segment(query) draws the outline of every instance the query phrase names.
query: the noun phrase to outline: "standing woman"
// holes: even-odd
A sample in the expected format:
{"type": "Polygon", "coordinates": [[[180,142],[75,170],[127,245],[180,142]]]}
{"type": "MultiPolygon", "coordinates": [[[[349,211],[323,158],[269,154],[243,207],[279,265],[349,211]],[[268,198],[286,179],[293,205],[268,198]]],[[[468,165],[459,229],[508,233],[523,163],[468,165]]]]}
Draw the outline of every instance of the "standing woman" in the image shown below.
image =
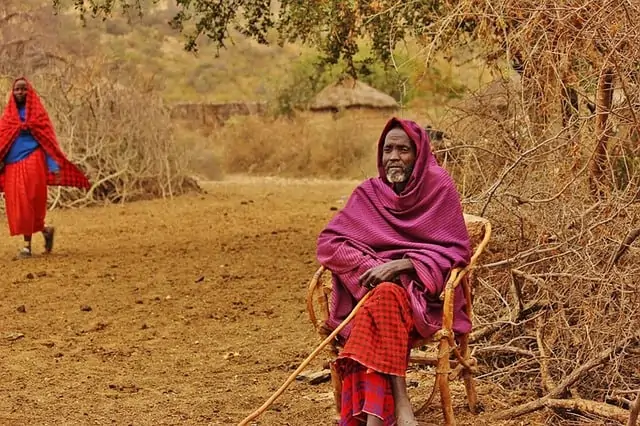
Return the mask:
{"type": "Polygon", "coordinates": [[[14,82],[9,102],[0,118],[0,192],[4,191],[7,217],[11,236],[23,235],[24,245],[18,255],[19,259],[31,257],[31,240],[34,233],[42,232],[45,240],[45,252],[51,252],[54,240],[54,227],[44,225],[47,208],[47,185],[53,185],[89,188],[90,184],[86,177],[76,166],[69,162],[60,149],[51,121],[36,92],[25,78],[19,78],[14,82]]]}

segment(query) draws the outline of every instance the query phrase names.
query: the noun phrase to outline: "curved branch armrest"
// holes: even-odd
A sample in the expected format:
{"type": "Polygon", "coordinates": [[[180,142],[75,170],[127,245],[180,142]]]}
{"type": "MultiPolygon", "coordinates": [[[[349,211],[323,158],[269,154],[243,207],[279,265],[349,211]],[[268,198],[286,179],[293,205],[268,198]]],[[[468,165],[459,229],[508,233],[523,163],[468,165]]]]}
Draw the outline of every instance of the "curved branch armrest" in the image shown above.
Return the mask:
{"type": "Polygon", "coordinates": [[[444,301],[448,290],[454,290],[460,283],[465,276],[474,268],[478,258],[481,255],[488,244],[491,236],[492,229],[491,224],[488,220],[483,219],[484,234],[483,238],[476,248],[467,266],[463,268],[453,268],[445,286],[445,290],[440,294],[440,299],[444,301]]]}
{"type": "MultiPolygon", "coordinates": [[[[319,296],[322,295],[322,282],[321,278],[326,269],[323,265],[315,273],[310,282],[308,287],[306,299],[307,305],[307,310],[311,321],[317,332],[323,324],[319,323],[315,310],[313,301],[314,297],[319,290],[321,292],[319,296]]],[[[324,303],[326,305],[326,295],[324,303]]],[[[322,305],[323,303],[321,300],[320,302],[322,305]]]]}

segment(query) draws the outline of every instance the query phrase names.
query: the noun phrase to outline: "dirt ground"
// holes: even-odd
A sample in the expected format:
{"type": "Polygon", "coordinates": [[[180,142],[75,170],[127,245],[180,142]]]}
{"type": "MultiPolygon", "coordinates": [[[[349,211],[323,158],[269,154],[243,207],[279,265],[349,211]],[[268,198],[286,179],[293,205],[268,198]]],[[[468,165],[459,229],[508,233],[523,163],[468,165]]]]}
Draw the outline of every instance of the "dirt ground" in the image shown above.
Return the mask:
{"type": "MultiPolygon", "coordinates": [[[[234,425],[265,401],[319,342],[305,312],[305,289],[315,267],[315,238],[356,182],[289,181],[273,179],[234,179],[206,186],[206,194],[99,208],[53,212],[49,217],[58,230],[54,254],[21,261],[11,260],[20,245],[19,239],[9,238],[5,220],[0,233],[0,265],[3,275],[0,296],[0,425],[234,425]]],[[[296,381],[256,423],[262,425],[333,425],[334,412],[329,383],[310,385],[296,381]]],[[[514,396],[480,381],[479,394],[488,412],[514,404],[514,396]]],[[[429,393],[434,378],[430,371],[410,371],[412,399],[417,406],[429,393]]],[[[461,425],[487,424],[483,414],[475,418],[466,412],[460,385],[455,385],[455,411],[461,425]]],[[[436,405],[423,419],[439,425],[442,417],[436,405]]],[[[42,242],[38,235],[34,247],[40,254],[42,242]]],[[[520,420],[511,424],[535,424],[532,420],[520,420]]],[[[310,369],[320,369],[320,359],[310,369]]]]}

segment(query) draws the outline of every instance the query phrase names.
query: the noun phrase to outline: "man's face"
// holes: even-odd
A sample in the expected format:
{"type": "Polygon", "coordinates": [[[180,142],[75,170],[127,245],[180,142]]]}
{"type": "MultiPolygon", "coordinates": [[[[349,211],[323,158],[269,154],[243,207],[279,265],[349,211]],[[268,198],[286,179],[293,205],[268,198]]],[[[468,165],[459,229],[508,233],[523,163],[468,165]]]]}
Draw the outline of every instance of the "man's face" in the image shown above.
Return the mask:
{"type": "Polygon", "coordinates": [[[401,128],[394,128],[386,135],[383,147],[382,159],[382,163],[386,173],[387,180],[394,184],[407,182],[411,175],[416,158],[416,150],[408,135],[401,128]]]}
{"type": "Polygon", "coordinates": [[[28,88],[26,81],[22,80],[19,80],[15,82],[13,90],[13,94],[16,101],[19,105],[23,105],[26,100],[28,88]]]}

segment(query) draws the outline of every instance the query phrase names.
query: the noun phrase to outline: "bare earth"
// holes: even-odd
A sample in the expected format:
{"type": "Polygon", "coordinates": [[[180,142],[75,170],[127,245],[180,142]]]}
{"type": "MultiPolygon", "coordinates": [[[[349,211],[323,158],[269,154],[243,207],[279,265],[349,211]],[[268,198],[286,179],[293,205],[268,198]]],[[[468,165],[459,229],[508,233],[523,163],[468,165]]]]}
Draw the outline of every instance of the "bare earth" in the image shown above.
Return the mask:
{"type": "MultiPolygon", "coordinates": [[[[207,186],[207,194],[100,208],[53,212],[50,217],[58,232],[54,254],[21,261],[11,260],[20,245],[19,238],[10,239],[3,220],[0,241],[0,266],[3,276],[0,295],[0,425],[234,425],[265,401],[319,342],[305,312],[305,292],[308,281],[315,268],[315,237],[334,213],[330,207],[341,207],[341,197],[348,195],[356,182],[290,181],[271,179],[236,179],[207,186]]],[[[333,425],[334,412],[330,384],[312,385],[295,381],[267,413],[257,420],[260,425],[333,425]]],[[[512,405],[518,398],[480,381],[479,396],[489,412],[512,405]]],[[[410,371],[411,393],[415,406],[426,398],[433,382],[432,371],[410,371]]],[[[485,419],[467,414],[460,388],[456,383],[455,411],[460,424],[487,424],[485,419]]],[[[436,405],[424,418],[427,424],[440,424],[442,417],[436,405]]],[[[40,254],[42,241],[39,235],[34,248],[40,254]]],[[[512,424],[534,424],[531,420],[520,419],[512,424]]],[[[316,371],[321,367],[321,358],[311,365],[316,371]]]]}

